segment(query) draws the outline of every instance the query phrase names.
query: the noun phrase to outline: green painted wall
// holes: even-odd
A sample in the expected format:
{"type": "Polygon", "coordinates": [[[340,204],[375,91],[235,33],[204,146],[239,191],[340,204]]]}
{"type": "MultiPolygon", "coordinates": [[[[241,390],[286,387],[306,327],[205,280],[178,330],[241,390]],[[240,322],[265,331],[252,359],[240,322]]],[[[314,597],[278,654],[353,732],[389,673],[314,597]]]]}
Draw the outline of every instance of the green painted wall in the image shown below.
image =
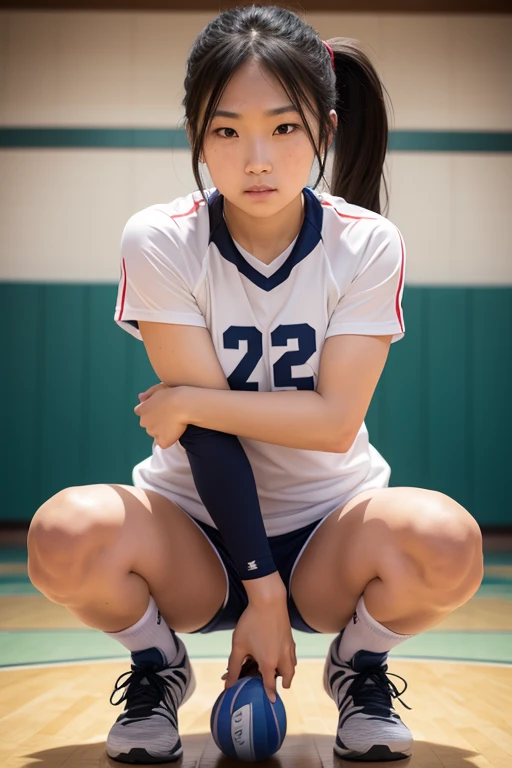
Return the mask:
{"type": "MultiPolygon", "coordinates": [[[[49,148],[109,148],[190,149],[186,130],[178,128],[111,128],[30,127],[0,127],[0,148],[32,149],[49,148]]],[[[501,152],[512,152],[512,131],[483,131],[391,130],[389,134],[388,149],[392,151],[501,152]]]]}
{"type": "MultiPolygon", "coordinates": [[[[3,406],[0,451],[2,494],[0,520],[29,520],[41,503],[63,487],[94,483],[131,483],[131,467],[151,452],[151,442],[133,412],[139,392],[156,382],[142,343],[122,331],[113,321],[117,285],[90,285],[5,283],[0,284],[0,308],[4,365],[0,382],[0,393],[3,406]]],[[[393,346],[366,419],[372,442],[392,465],[391,484],[417,486],[444,491],[469,509],[482,525],[512,525],[512,507],[509,496],[512,371],[512,287],[480,288],[438,288],[407,286],[404,293],[405,339],[393,346]]]]}

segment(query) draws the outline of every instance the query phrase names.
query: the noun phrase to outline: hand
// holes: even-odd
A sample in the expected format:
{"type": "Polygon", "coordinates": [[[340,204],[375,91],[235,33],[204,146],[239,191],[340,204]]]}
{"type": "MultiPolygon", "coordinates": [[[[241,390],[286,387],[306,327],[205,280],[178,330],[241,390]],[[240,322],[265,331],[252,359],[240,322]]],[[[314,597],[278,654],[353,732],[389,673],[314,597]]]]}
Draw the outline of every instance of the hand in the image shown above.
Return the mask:
{"type": "Polygon", "coordinates": [[[173,389],[160,382],[139,395],[140,404],[134,408],[134,413],[140,417],[140,426],[146,429],[147,434],[154,438],[156,443],[160,448],[165,449],[176,443],[184,432],[187,426],[181,419],[177,411],[176,405],[173,399],[173,389]]]}
{"type": "Polygon", "coordinates": [[[158,384],[154,385],[148,389],[144,392],[138,394],[139,402],[143,402],[149,398],[153,394],[157,391],[168,388],[163,382],[159,382],[158,384]]]}
{"type": "Polygon", "coordinates": [[[280,600],[269,603],[250,603],[240,617],[232,636],[232,649],[228,663],[228,670],[225,682],[225,688],[231,687],[238,680],[242,666],[247,656],[251,656],[258,664],[267,696],[274,703],[276,699],[276,675],[282,675],[284,688],[290,688],[297,663],[294,640],[292,636],[287,607],[286,600],[280,600]]]}

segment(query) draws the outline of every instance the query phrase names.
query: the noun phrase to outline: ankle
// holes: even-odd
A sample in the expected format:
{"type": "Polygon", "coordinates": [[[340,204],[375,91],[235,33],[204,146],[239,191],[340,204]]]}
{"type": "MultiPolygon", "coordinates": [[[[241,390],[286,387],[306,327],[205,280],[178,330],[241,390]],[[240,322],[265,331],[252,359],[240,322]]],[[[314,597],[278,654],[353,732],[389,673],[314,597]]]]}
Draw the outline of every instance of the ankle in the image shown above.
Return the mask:
{"type": "Polygon", "coordinates": [[[338,653],[341,660],[348,661],[359,651],[363,650],[375,653],[386,653],[394,647],[413,636],[395,633],[375,620],[369,613],[365,605],[364,598],[362,595],[358,602],[352,618],[343,632],[338,647],[338,653]]]}
{"type": "Polygon", "coordinates": [[[150,595],[147,607],[143,615],[131,626],[121,631],[104,633],[119,642],[132,653],[146,650],[152,648],[157,648],[163,655],[168,665],[173,662],[177,654],[178,646],[174,634],[164,621],[152,596],[150,595]]]}

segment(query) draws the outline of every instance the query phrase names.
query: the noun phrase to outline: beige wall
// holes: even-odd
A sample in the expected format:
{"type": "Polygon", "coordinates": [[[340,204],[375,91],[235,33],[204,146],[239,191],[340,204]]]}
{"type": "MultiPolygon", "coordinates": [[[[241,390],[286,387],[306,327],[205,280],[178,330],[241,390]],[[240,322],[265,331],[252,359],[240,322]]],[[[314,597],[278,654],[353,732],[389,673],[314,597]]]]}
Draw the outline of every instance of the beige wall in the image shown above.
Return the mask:
{"type": "MultiPolygon", "coordinates": [[[[0,127],[173,127],[183,125],[181,102],[186,57],[194,39],[213,15],[206,13],[5,12],[0,13],[0,127]]],[[[188,151],[102,149],[0,150],[0,280],[116,282],[119,275],[118,245],[123,224],[132,213],[147,205],[179,196],[195,189],[188,151]]],[[[310,14],[306,18],[324,38],[342,35],[363,41],[390,95],[394,110],[393,129],[512,131],[512,16],[310,14]]],[[[512,154],[389,152],[387,163],[391,194],[389,218],[401,228],[408,247],[408,282],[423,284],[512,284],[512,225],[509,210],[512,199],[512,154]]]]}

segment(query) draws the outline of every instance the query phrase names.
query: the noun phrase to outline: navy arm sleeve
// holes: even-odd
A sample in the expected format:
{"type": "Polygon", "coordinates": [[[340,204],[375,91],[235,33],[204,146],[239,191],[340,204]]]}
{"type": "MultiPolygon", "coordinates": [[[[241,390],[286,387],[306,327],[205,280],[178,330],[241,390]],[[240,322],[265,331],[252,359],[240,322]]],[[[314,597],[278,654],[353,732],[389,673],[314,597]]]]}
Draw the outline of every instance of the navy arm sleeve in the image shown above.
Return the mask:
{"type": "Polygon", "coordinates": [[[179,441],[187,453],[197,491],[208,512],[215,523],[236,566],[242,580],[264,577],[276,571],[262,518],[253,471],[242,445],[237,436],[189,424],[179,441]]]}

